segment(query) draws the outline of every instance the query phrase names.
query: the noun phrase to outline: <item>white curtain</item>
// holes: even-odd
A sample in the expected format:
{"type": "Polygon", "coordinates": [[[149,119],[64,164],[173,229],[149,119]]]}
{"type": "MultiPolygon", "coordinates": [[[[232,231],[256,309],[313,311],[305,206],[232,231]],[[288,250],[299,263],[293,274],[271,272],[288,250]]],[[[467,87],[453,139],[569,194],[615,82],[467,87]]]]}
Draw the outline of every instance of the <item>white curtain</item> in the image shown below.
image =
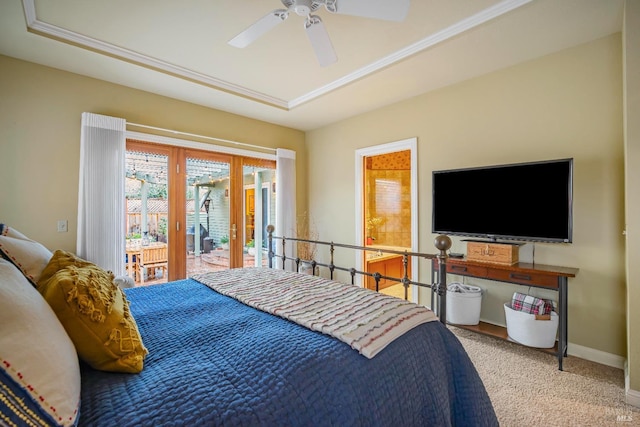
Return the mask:
{"type": "Polygon", "coordinates": [[[80,156],[77,244],[76,251],[78,256],[114,273],[116,275],[125,275],[125,243],[124,236],[126,224],[125,209],[125,171],[126,123],[124,119],[94,114],[84,112],[82,116],[80,156]]]}
{"type": "MultiPolygon", "coordinates": [[[[284,149],[276,149],[276,221],[274,234],[278,236],[295,237],[296,233],[296,182],[295,175],[296,171],[295,158],[295,151],[284,149]]],[[[279,240],[275,242],[275,251],[277,255],[282,255],[282,242],[279,240]]],[[[286,254],[289,257],[293,255],[293,246],[290,241],[285,248],[286,254]]],[[[282,260],[276,257],[276,268],[282,268],[282,260]]],[[[294,269],[293,262],[288,266],[290,270],[294,269]]]]}

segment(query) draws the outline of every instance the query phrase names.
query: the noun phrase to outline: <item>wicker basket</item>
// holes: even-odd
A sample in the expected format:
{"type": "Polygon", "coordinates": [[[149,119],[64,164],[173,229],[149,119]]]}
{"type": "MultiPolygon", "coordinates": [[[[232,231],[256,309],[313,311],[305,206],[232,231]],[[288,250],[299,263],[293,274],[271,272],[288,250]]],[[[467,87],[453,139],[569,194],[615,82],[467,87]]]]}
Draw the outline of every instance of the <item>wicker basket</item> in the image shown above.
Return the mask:
{"type": "Polygon", "coordinates": [[[558,314],[552,311],[550,320],[537,320],[535,315],[512,309],[509,303],[504,303],[508,337],[514,341],[527,346],[539,348],[552,348],[555,344],[559,320],[558,314]]]}

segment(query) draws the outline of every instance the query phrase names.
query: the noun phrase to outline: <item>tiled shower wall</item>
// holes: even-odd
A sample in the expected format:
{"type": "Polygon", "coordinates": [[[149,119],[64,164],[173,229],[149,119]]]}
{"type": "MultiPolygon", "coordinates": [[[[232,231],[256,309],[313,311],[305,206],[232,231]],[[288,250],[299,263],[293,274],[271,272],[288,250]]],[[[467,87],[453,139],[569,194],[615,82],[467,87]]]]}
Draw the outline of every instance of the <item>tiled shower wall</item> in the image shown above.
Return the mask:
{"type": "Polygon", "coordinates": [[[374,237],[373,244],[378,245],[405,247],[411,247],[411,190],[410,151],[399,152],[369,157],[366,164],[365,212],[368,219],[373,218],[380,218],[382,223],[367,231],[367,237],[374,237]]]}

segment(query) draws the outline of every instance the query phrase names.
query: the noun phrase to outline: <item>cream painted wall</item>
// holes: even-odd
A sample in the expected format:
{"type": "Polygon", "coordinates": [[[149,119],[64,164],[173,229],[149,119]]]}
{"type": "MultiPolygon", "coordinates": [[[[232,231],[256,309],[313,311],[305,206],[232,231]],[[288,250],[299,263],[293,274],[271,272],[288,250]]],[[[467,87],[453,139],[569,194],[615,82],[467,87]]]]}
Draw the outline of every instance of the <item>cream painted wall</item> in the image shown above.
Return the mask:
{"type": "Polygon", "coordinates": [[[625,144],[626,176],[626,205],[627,271],[627,307],[628,373],[628,402],[640,407],[640,332],[632,327],[640,324],[640,311],[637,306],[640,299],[640,266],[637,262],[640,258],[640,233],[636,230],[640,229],[640,195],[637,190],[637,185],[640,181],[640,169],[636,166],[640,164],[640,0],[628,0],[625,4],[625,17],[623,35],[624,65],[625,144]]]}
{"type": "MultiPolygon", "coordinates": [[[[431,230],[431,174],[433,170],[574,157],[574,244],[536,244],[536,262],[580,268],[577,278],[569,281],[569,342],[626,358],[624,238],[624,169],[622,123],[622,99],[621,36],[617,34],[606,38],[424,95],[307,133],[309,164],[309,209],[317,223],[321,239],[355,243],[354,166],[356,149],[413,137],[418,137],[420,251],[434,252],[431,230]]],[[[486,289],[487,298],[483,305],[482,319],[504,325],[503,303],[511,298],[513,291],[527,289],[491,282],[470,280],[486,289]]],[[[429,268],[420,265],[420,280],[429,283],[429,268]]],[[[336,264],[343,265],[352,261],[338,254],[336,264]]],[[[454,238],[454,251],[464,251],[464,245],[454,238]]],[[[485,209],[490,207],[468,206],[461,202],[460,209],[485,209]]],[[[428,304],[427,293],[422,291],[421,302],[428,304]]],[[[526,199],[522,199],[520,209],[526,209],[526,199]]]]}
{"type": "MultiPolygon", "coordinates": [[[[135,122],[268,146],[287,148],[297,151],[298,210],[307,210],[307,194],[311,194],[308,206],[323,240],[354,242],[355,149],[418,136],[420,197],[419,209],[421,250],[432,252],[430,185],[431,170],[565,157],[575,157],[575,222],[573,245],[536,245],[536,262],[580,267],[578,278],[570,281],[569,342],[626,357],[627,326],[638,324],[633,309],[626,320],[625,304],[632,306],[640,297],[637,285],[625,290],[624,242],[621,236],[624,224],[621,39],[616,35],[450,87],[313,131],[305,135],[301,132],[9,58],[0,56],[0,185],[0,219],[42,242],[51,249],[75,250],[80,114],[84,111],[116,116],[135,122]],[[56,233],[57,219],[69,219],[69,233],[56,233]]],[[[479,283],[488,290],[488,303],[482,317],[500,323],[502,301],[509,298],[513,289],[490,282],[479,283]]],[[[630,88],[627,84],[628,121],[626,150],[637,151],[638,122],[638,90],[629,97],[630,88]]],[[[639,203],[629,191],[628,246],[640,247],[640,243],[633,233],[639,203]]],[[[632,389],[640,390],[640,360],[629,357],[632,389]]],[[[638,354],[639,342],[628,327],[629,353],[638,354]]],[[[629,255],[629,281],[640,274],[629,255]]],[[[421,279],[428,282],[428,267],[420,265],[421,279]]],[[[638,53],[632,56],[632,72],[637,75],[638,53]]],[[[634,165],[640,161],[636,152],[627,162],[634,165]]],[[[338,262],[345,256],[336,250],[338,262]]],[[[457,239],[455,249],[463,248],[457,239]]]]}
{"type": "Polygon", "coordinates": [[[266,147],[291,149],[297,152],[297,165],[298,201],[301,211],[306,208],[306,160],[303,132],[203,107],[6,57],[0,55],[0,183],[0,221],[9,224],[52,250],[61,249],[75,252],[76,240],[80,134],[81,112],[89,112],[125,118],[129,122],[143,124],[254,144],[266,147]],[[68,219],[69,233],[56,232],[57,219],[68,219]]]}

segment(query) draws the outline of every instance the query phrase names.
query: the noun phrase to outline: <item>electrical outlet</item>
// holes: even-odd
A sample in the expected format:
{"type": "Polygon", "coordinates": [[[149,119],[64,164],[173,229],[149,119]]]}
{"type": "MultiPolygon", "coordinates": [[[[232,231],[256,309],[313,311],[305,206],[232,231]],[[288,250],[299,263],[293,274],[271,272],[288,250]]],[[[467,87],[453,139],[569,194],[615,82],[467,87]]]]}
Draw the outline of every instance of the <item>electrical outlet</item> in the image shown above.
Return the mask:
{"type": "Polygon", "coordinates": [[[67,232],[68,230],[68,224],[67,220],[58,220],[57,223],[57,231],[60,232],[67,232]]]}

